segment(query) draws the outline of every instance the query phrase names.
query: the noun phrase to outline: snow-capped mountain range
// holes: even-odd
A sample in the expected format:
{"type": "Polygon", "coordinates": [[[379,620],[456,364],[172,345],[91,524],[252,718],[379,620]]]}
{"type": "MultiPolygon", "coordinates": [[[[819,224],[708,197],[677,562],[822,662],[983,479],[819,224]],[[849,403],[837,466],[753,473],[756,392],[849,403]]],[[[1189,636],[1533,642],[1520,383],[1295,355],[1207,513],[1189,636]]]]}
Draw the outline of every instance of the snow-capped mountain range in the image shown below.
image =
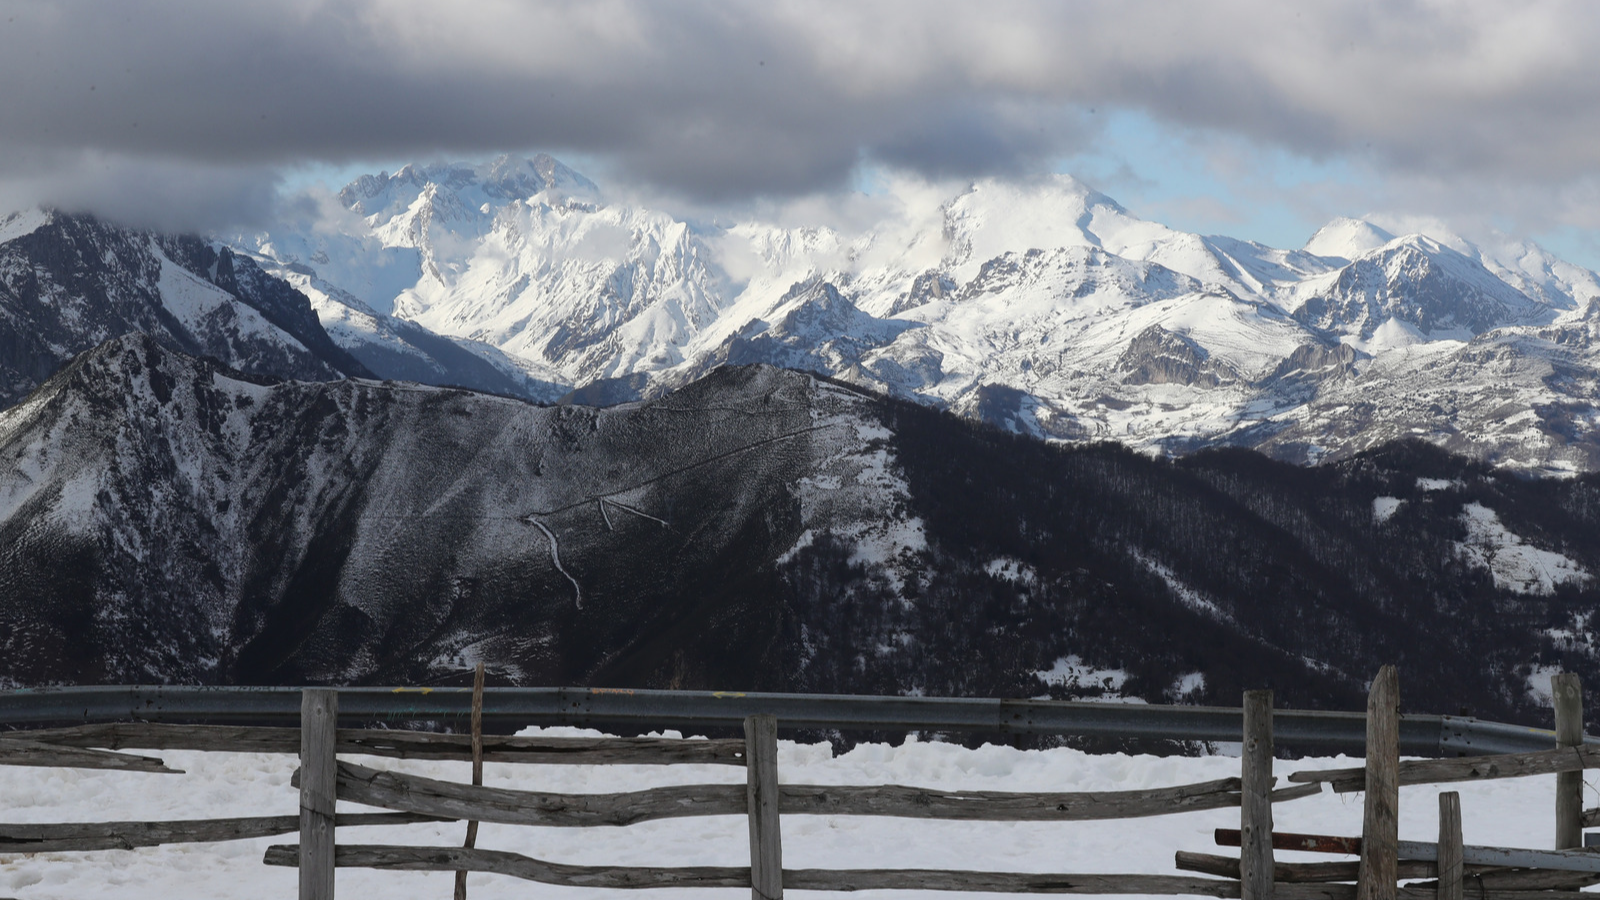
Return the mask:
{"type": "Polygon", "coordinates": [[[18,401],[73,355],[125,331],[143,330],[186,352],[205,353],[246,372],[298,379],[369,375],[525,397],[602,404],[658,396],[729,362],[803,368],[1049,440],[1112,440],[1164,454],[1234,444],[1300,463],[1338,459],[1397,438],[1416,437],[1493,463],[1545,474],[1600,470],[1600,276],[1517,240],[1478,244],[1444,231],[1395,235],[1370,222],[1339,218],[1296,251],[1182,232],[1139,218],[1068,175],[1023,182],[981,181],[936,202],[904,203],[877,225],[852,232],[749,221],[707,225],[617,200],[552,157],[416,167],[361,177],[319,205],[295,204],[279,223],[259,233],[190,238],[127,231],[81,216],[33,210],[0,221],[0,406],[18,401]]]}
{"type": "Polygon", "coordinates": [[[749,222],[701,227],[637,205],[608,201],[597,185],[548,156],[479,165],[414,166],[357,180],[339,193],[340,213],[312,229],[303,221],[231,241],[306,293],[336,341],[365,361],[401,322],[417,324],[525,373],[536,397],[569,388],[600,402],[656,395],[726,362],[764,362],[807,368],[1053,440],[1108,439],[1171,453],[1216,444],[1247,445],[1300,463],[1339,458],[1398,437],[1416,436],[1497,463],[1549,473],[1598,468],[1600,277],[1523,241],[1480,245],[1446,232],[1394,235],[1365,220],[1336,219],[1297,251],[1181,232],[1138,217],[1068,175],[1021,183],[981,181],[925,210],[857,233],[749,222]]]}

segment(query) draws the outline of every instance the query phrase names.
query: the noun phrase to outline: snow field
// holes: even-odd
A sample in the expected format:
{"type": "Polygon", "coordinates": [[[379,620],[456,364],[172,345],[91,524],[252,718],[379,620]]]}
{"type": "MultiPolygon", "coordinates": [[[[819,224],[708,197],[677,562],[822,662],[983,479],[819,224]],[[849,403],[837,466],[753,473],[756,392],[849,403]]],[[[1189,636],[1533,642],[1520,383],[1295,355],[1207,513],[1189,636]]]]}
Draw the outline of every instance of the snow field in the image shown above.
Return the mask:
{"type": "MultiPolygon", "coordinates": [[[[1175,873],[1173,851],[1238,852],[1214,847],[1212,829],[1239,826],[1237,808],[1138,819],[1072,823],[973,823],[863,817],[786,816],[783,821],[784,861],[791,868],[903,867],[1074,873],[1175,873]]],[[[1016,791],[1110,791],[1168,786],[1238,775],[1237,758],[1089,755],[1072,750],[1024,751],[995,745],[970,750],[946,743],[866,744],[833,759],[828,746],[780,742],[780,780],[789,783],[850,784],[891,783],[953,789],[1016,791]]],[[[297,793],[288,783],[297,762],[291,755],[159,752],[185,776],[11,766],[0,770],[5,822],[87,821],[286,815],[297,813],[297,793]]],[[[260,864],[267,845],[296,841],[285,837],[101,852],[0,855],[0,895],[26,900],[155,900],[283,900],[296,896],[296,871],[260,864]]],[[[576,865],[748,865],[748,834],[743,816],[655,821],[631,826],[569,829],[483,825],[477,845],[576,865]]],[[[1437,833],[1437,793],[1451,788],[1461,792],[1467,843],[1547,848],[1553,845],[1553,775],[1458,785],[1404,787],[1401,791],[1401,839],[1433,841],[1437,833]]],[[[671,784],[744,782],[743,769],[727,766],[540,766],[490,763],[484,781],[491,786],[579,793],[624,791],[671,784]]],[[[742,890],[605,891],[540,885],[502,876],[474,874],[467,879],[472,900],[537,897],[555,900],[685,900],[744,897],[742,890]]],[[[336,884],[339,897],[437,900],[451,896],[452,874],[340,869],[336,884]]],[[[1362,794],[1324,794],[1274,807],[1277,830],[1354,835],[1360,833],[1362,794]]],[[[452,824],[339,829],[343,843],[460,845],[465,825],[452,824]]],[[[361,757],[362,764],[464,782],[470,777],[467,763],[402,761],[361,757]]],[[[1276,773],[1360,764],[1342,757],[1276,762],[1276,773]]],[[[1280,851],[1282,861],[1346,859],[1280,851]]],[[[544,734],[593,734],[572,729],[547,729],[544,734]]],[[[959,896],[925,891],[927,900],[959,896]]]]}

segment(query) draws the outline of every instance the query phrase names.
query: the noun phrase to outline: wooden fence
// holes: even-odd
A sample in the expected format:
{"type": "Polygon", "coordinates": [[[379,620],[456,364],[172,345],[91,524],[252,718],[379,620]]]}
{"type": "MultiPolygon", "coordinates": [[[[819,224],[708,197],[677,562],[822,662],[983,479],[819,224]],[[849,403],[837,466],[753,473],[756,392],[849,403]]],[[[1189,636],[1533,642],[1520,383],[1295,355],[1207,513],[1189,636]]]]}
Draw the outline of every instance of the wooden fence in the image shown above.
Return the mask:
{"type": "Polygon", "coordinates": [[[923,890],[1031,893],[1189,895],[1251,900],[1420,900],[1581,900],[1580,888],[1600,883],[1600,856],[1580,849],[1582,826],[1600,819],[1600,810],[1581,810],[1581,769],[1600,767],[1600,748],[1583,746],[1581,690],[1574,675],[1555,677],[1558,747],[1546,751],[1444,760],[1399,761],[1398,679],[1392,666],[1374,678],[1367,711],[1368,750],[1363,768],[1296,772],[1284,788],[1273,783],[1272,692],[1245,694],[1240,777],[1149,790],[1082,793],[951,791],[889,785],[833,786],[786,784],[779,779],[775,717],[757,714],[746,719],[744,740],[483,736],[477,717],[470,736],[339,728],[336,690],[304,690],[301,728],[131,723],[19,732],[0,738],[0,763],[172,772],[160,759],[120,751],[178,749],[299,753],[300,816],[80,824],[0,825],[0,854],[129,848],[177,842],[219,841],[298,833],[300,843],[268,847],[265,864],[298,867],[301,900],[332,900],[336,867],[457,872],[456,898],[465,898],[465,872],[495,873],[554,885],[620,888],[713,887],[750,888],[753,900],[779,900],[784,890],[923,890]],[[1240,828],[1216,833],[1217,844],[1241,848],[1237,857],[1178,850],[1175,860],[1179,874],[1053,874],[913,869],[784,869],[780,821],[785,815],[876,816],[977,821],[1084,821],[1152,816],[1239,806],[1240,828]],[[736,867],[630,867],[569,865],[475,846],[477,822],[548,826],[624,826],[655,819],[721,815],[747,816],[751,865],[736,867]],[[1459,795],[1442,792],[1438,843],[1398,841],[1399,786],[1558,773],[1556,850],[1463,846],[1459,795]],[[484,763],[717,764],[745,767],[745,785],[685,785],[611,794],[562,794],[484,787],[481,775],[484,763]],[[1338,792],[1365,791],[1363,830],[1359,837],[1284,834],[1273,830],[1273,805],[1320,793],[1326,784],[1338,792]],[[464,820],[469,823],[464,847],[344,844],[336,841],[337,827],[464,820]],[[338,757],[342,754],[474,761],[471,785],[373,769],[338,757]],[[1360,859],[1325,863],[1277,863],[1278,848],[1345,853],[1360,859]],[[335,814],[338,799],[388,811],[335,814]]]}

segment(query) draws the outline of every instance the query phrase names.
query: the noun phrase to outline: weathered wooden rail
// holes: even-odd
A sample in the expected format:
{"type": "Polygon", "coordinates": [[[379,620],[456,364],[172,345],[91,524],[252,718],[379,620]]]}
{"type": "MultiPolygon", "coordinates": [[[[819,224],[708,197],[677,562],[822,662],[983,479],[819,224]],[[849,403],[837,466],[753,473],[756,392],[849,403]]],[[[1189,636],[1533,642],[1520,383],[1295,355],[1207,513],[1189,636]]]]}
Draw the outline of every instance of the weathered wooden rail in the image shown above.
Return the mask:
{"type": "Polygon", "coordinates": [[[186,821],[0,825],[0,853],[124,849],[179,842],[238,840],[298,832],[300,843],[268,847],[264,863],[299,868],[301,898],[331,900],[336,867],[456,872],[456,900],[465,899],[467,872],[492,873],[554,885],[617,888],[718,887],[751,889],[754,900],[780,900],[783,890],[923,890],[1025,893],[1191,895],[1250,900],[1464,900],[1463,885],[1479,900],[1579,900],[1581,888],[1600,883],[1600,856],[1577,850],[1583,825],[1600,814],[1581,810],[1581,780],[1566,777],[1558,787],[1556,851],[1462,845],[1459,796],[1441,793],[1440,839],[1436,844],[1398,841],[1399,786],[1553,774],[1578,776],[1583,768],[1600,768],[1600,747],[1583,746],[1581,695],[1575,678],[1558,676],[1556,749],[1400,762],[1404,726],[1398,714],[1398,677],[1388,666],[1374,681],[1368,711],[1362,717],[1367,735],[1366,763],[1362,768],[1295,772],[1285,788],[1272,777],[1277,712],[1270,691],[1249,691],[1236,715],[1242,746],[1240,777],[1138,791],[1054,792],[949,791],[898,785],[811,785],[782,783],[777,767],[777,717],[760,712],[744,717],[744,740],[512,737],[482,734],[483,687],[474,690],[472,734],[339,728],[341,693],[327,688],[301,691],[301,727],[130,722],[100,723],[0,734],[0,764],[72,766],[179,775],[157,758],[124,751],[188,750],[299,753],[300,815],[186,821]],[[1057,874],[911,869],[829,870],[783,868],[781,821],[793,815],[873,816],[970,821],[1070,822],[1152,816],[1238,806],[1240,829],[1218,832],[1217,843],[1241,848],[1237,857],[1178,850],[1176,868],[1199,875],[1057,874]],[[634,867],[569,865],[476,846],[476,823],[570,827],[621,827],[661,818],[744,815],[750,824],[750,867],[634,867]],[[745,767],[746,785],[682,785],[610,794],[567,794],[483,787],[484,762],[516,764],[713,764],[745,767]],[[1366,791],[1363,833],[1359,838],[1284,834],[1273,828],[1273,805],[1319,793],[1325,784],[1341,792],[1366,791]],[[470,822],[462,848],[342,844],[335,839],[338,827],[470,822]],[[340,754],[427,760],[472,760],[472,785],[361,766],[340,754]],[[1331,863],[1277,863],[1274,849],[1319,850],[1360,856],[1331,863]],[[339,799],[388,812],[335,813],[339,799]]]}

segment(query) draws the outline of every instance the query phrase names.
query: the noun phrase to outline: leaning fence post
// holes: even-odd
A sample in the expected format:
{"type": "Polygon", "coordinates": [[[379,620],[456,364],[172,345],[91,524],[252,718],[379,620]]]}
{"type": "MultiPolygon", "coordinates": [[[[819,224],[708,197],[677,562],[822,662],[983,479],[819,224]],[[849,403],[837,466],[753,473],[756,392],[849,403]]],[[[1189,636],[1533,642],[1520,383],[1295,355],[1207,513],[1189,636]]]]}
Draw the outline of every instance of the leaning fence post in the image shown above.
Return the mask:
{"type": "Polygon", "coordinates": [[[1439,793],[1439,824],[1437,866],[1437,900],[1463,900],[1464,859],[1461,806],[1459,792],[1439,793]]]}
{"type": "Polygon", "coordinates": [[[334,823],[337,769],[335,756],[338,707],[338,695],[335,689],[307,689],[302,692],[301,729],[301,774],[299,868],[299,900],[334,900],[334,823]]]}
{"type": "MultiPolygon", "coordinates": [[[[1551,685],[1555,717],[1556,743],[1558,748],[1583,746],[1584,740],[1583,705],[1581,681],[1575,673],[1561,673],[1553,676],[1551,685]]],[[[1555,850],[1572,849],[1582,847],[1582,771],[1558,772],[1556,783],[1556,833],[1555,850]]]]}
{"type": "Polygon", "coordinates": [[[1273,894],[1274,864],[1272,841],[1272,807],[1270,793],[1275,780],[1272,771],[1274,754],[1272,713],[1273,693],[1270,689],[1244,692],[1243,711],[1243,742],[1241,772],[1241,880],[1242,900],[1271,900],[1273,894]]]}
{"type": "Polygon", "coordinates": [[[771,715],[753,715],[745,719],[747,782],[747,802],[750,844],[752,900],[782,900],[782,861],[779,817],[776,730],[776,718],[771,715]]]}
{"type": "Polygon", "coordinates": [[[1357,900],[1396,900],[1398,884],[1398,730],[1398,677],[1394,665],[1384,665],[1373,681],[1368,698],[1364,812],[1361,855],[1358,873],[1357,900]]]}

